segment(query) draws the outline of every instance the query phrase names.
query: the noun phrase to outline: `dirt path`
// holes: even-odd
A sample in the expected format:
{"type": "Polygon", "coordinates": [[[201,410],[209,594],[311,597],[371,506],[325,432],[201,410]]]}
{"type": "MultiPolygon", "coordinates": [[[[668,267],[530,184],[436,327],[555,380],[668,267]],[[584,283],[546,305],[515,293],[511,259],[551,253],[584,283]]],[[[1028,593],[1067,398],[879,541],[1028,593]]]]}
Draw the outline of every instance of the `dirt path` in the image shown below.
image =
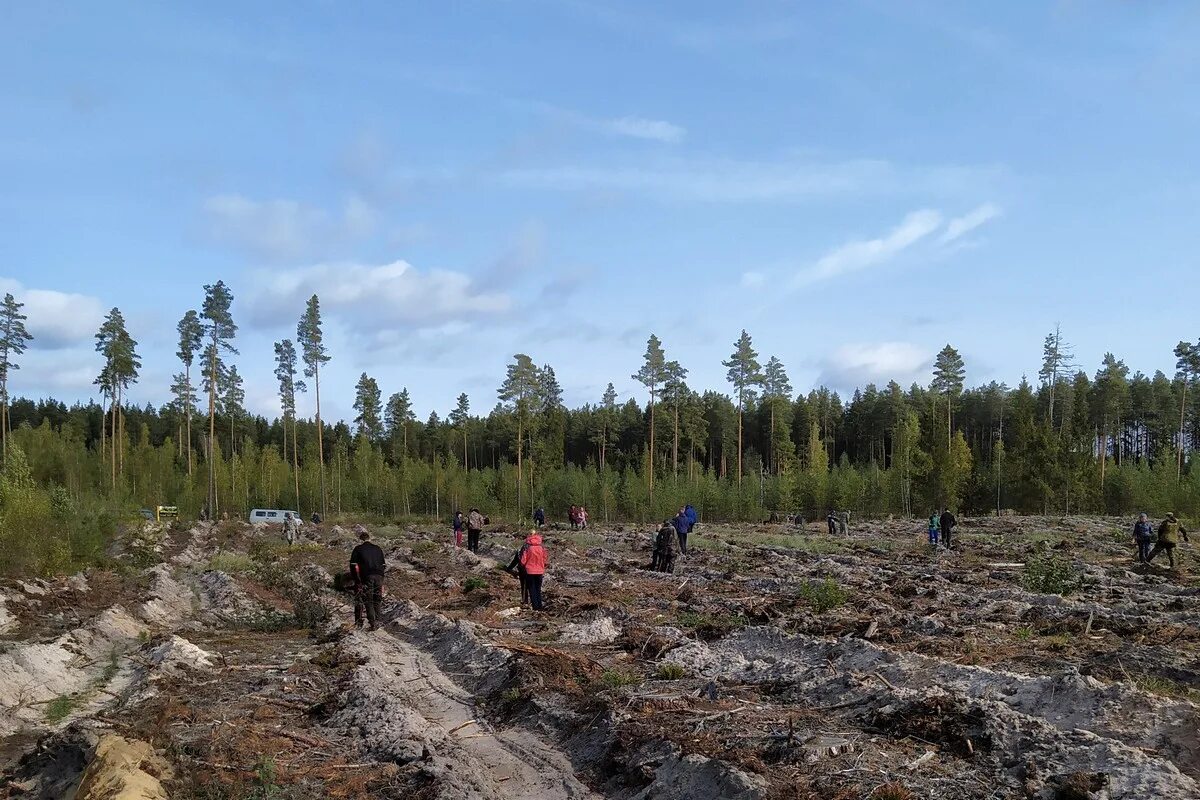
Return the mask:
{"type": "Polygon", "coordinates": [[[576,779],[568,759],[553,746],[521,728],[496,728],[486,721],[475,706],[474,697],[443,672],[429,655],[387,631],[371,633],[354,632],[343,643],[344,652],[364,661],[352,677],[349,708],[340,720],[357,725],[364,738],[364,747],[378,759],[421,760],[425,774],[437,783],[436,798],[502,798],[514,796],[536,800],[597,797],[576,779]]]}

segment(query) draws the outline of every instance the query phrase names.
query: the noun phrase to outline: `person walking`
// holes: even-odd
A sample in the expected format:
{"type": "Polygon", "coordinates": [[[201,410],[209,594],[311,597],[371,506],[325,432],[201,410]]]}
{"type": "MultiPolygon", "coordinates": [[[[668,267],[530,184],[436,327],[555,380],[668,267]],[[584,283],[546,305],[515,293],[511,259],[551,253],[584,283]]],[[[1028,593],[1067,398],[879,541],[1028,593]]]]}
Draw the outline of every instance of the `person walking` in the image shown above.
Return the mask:
{"type": "Polygon", "coordinates": [[[361,525],[356,528],[361,543],[353,549],[350,558],[350,569],[355,581],[355,627],[363,627],[363,611],[371,631],[377,630],[382,600],[382,592],[386,567],[384,554],[381,548],[370,541],[370,533],[361,525]]]}
{"type": "Polygon", "coordinates": [[[689,503],[685,507],[685,513],[688,523],[688,531],[689,535],[693,531],[698,520],[697,512],[693,505],[689,503]]]}
{"type": "Polygon", "coordinates": [[[461,511],[456,511],[453,520],[453,529],[455,546],[458,548],[462,547],[464,531],[466,527],[466,519],[461,511]]]}
{"type": "Polygon", "coordinates": [[[928,538],[931,545],[937,546],[939,540],[940,524],[940,516],[935,508],[930,517],[928,523],[928,538]]]}
{"type": "Polygon", "coordinates": [[[1174,552],[1179,543],[1180,535],[1184,542],[1190,542],[1187,532],[1175,517],[1174,513],[1168,513],[1163,521],[1159,526],[1157,542],[1146,558],[1146,563],[1150,562],[1162,551],[1166,551],[1170,568],[1174,569],[1175,565],[1174,552]]]}
{"type": "Polygon", "coordinates": [[[536,530],[532,530],[526,539],[524,549],[519,555],[518,560],[525,572],[529,598],[533,610],[540,612],[543,608],[542,586],[545,572],[548,561],[546,551],[542,543],[542,538],[536,530]]]}
{"type": "Polygon", "coordinates": [[[651,571],[673,573],[675,557],[674,548],[677,532],[671,520],[665,520],[659,530],[655,538],[654,548],[651,566],[651,571]]]}
{"type": "Polygon", "coordinates": [[[1137,562],[1142,563],[1148,563],[1154,535],[1153,525],[1149,522],[1147,513],[1140,513],[1133,527],[1133,536],[1137,551],[1137,562]]]}
{"type": "Polygon", "coordinates": [[[283,524],[283,536],[290,549],[294,545],[298,536],[298,521],[292,513],[289,511],[285,513],[283,524]]]}
{"type": "Polygon", "coordinates": [[[951,548],[951,542],[952,532],[957,523],[956,518],[947,507],[942,513],[939,520],[941,536],[943,544],[947,548],[951,548]]]}
{"type": "Polygon", "coordinates": [[[539,529],[545,525],[545,513],[543,507],[538,507],[535,511],[533,517],[535,525],[539,529]]]}
{"type": "Polygon", "coordinates": [[[581,530],[586,529],[587,527],[588,514],[584,506],[580,506],[578,510],[578,514],[579,526],[581,530]]]}
{"type": "Polygon", "coordinates": [[[482,515],[477,508],[472,508],[467,517],[468,549],[474,553],[478,553],[481,532],[484,525],[487,524],[487,518],[482,515]]]}
{"type": "Polygon", "coordinates": [[[831,508],[827,514],[827,526],[829,535],[832,536],[836,534],[838,529],[838,518],[835,510],[831,508]]]}
{"type": "Polygon", "coordinates": [[[687,547],[688,533],[690,529],[686,515],[685,509],[681,507],[678,513],[670,522],[676,531],[679,544],[680,556],[687,556],[687,547]]]}

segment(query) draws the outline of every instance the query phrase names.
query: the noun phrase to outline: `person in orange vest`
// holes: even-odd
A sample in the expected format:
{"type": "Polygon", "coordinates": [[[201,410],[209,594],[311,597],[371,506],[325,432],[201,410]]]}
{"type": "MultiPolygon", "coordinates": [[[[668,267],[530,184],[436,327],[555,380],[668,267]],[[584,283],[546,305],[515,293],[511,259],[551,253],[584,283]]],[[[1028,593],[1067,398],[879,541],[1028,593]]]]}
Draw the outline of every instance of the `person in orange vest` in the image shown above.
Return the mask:
{"type": "Polygon", "coordinates": [[[531,606],[536,611],[541,611],[543,607],[542,590],[543,580],[548,560],[546,551],[542,543],[542,538],[534,529],[525,540],[525,546],[519,556],[519,562],[525,573],[525,585],[528,590],[531,606]]]}

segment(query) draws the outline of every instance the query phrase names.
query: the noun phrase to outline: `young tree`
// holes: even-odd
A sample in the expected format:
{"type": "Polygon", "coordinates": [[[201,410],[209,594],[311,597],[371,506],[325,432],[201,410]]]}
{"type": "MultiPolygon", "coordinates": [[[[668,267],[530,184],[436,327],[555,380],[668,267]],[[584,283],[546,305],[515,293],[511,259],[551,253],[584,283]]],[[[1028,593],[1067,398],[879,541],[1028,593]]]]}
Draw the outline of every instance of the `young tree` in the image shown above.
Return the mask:
{"type": "MultiPolygon", "coordinates": [[[[179,348],[177,355],[185,366],[184,378],[191,394],[195,394],[190,377],[190,371],[195,355],[201,348],[205,332],[204,327],[196,311],[188,310],[176,326],[179,337],[179,348]]],[[[192,475],[191,421],[195,399],[183,409],[186,417],[186,448],[188,475],[192,475]]]]}
{"type": "Polygon", "coordinates": [[[320,367],[331,359],[324,346],[318,295],[314,294],[307,302],[306,309],[298,324],[297,331],[297,340],[301,347],[303,360],[305,366],[304,373],[306,377],[313,378],[316,404],[316,421],[322,518],[327,516],[327,495],[325,485],[325,469],[323,444],[324,434],[321,418],[320,405],[320,367]]]}
{"type": "Polygon", "coordinates": [[[517,508],[523,508],[522,496],[523,482],[523,437],[530,424],[532,412],[538,403],[543,386],[543,379],[540,371],[529,356],[521,352],[513,356],[513,363],[507,366],[505,381],[498,391],[499,399],[506,404],[517,420],[517,431],[516,436],[518,477],[517,508]]]}
{"type": "Polygon", "coordinates": [[[398,464],[402,456],[406,456],[408,451],[408,423],[415,420],[409,393],[405,386],[400,393],[394,393],[390,396],[386,406],[385,419],[389,436],[392,442],[393,458],[398,464]],[[398,441],[402,442],[401,448],[395,447],[398,441]]]}
{"type": "Polygon", "coordinates": [[[962,358],[954,348],[947,344],[939,353],[935,361],[932,388],[935,392],[945,395],[947,404],[947,447],[949,452],[951,448],[952,414],[952,408],[954,401],[962,392],[965,376],[965,366],[962,358]]]}
{"type": "Polygon", "coordinates": [[[8,419],[8,406],[9,402],[8,381],[10,370],[20,369],[14,358],[25,352],[27,345],[33,338],[24,325],[27,316],[20,311],[24,304],[17,302],[11,293],[6,293],[0,308],[0,439],[5,463],[7,463],[7,439],[10,426],[8,419]]]}
{"type": "Polygon", "coordinates": [[[172,406],[173,410],[178,416],[177,445],[179,449],[179,457],[183,458],[184,438],[184,420],[195,406],[198,399],[194,388],[185,373],[178,373],[173,376],[171,391],[173,397],[172,406]]]}
{"type": "Polygon", "coordinates": [[[772,470],[778,475],[779,469],[779,461],[776,444],[776,421],[777,411],[780,405],[790,401],[792,388],[783,364],[777,357],[773,356],[768,361],[764,370],[763,391],[764,400],[768,404],[770,412],[770,461],[772,470]]]}
{"type": "Polygon", "coordinates": [[[212,520],[216,518],[218,500],[216,487],[215,458],[217,443],[215,433],[215,419],[219,381],[218,362],[221,350],[235,355],[237,351],[230,343],[238,331],[230,310],[234,295],[221,280],[214,284],[205,286],[205,296],[200,316],[204,337],[209,342],[206,349],[207,365],[207,386],[209,398],[208,490],[207,504],[208,519],[212,520]]]}
{"type": "Polygon", "coordinates": [[[652,334],[648,339],[642,367],[630,377],[648,387],[650,397],[649,404],[650,425],[649,446],[650,457],[648,478],[650,503],[653,504],[655,453],[655,420],[654,409],[657,387],[664,382],[667,376],[665,354],[657,335],[652,334]]]}
{"type": "Polygon", "coordinates": [[[365,436],[367,440],[374,443],[383,439],[383,431],[381,397],[381,391],[376,380],[363,372],[356,385],[355,399],[353,407],[358,413],[355,419],[359,434],[365,436]]]}
{"type": "Polygon", "coordinates": [[[600,406],[596,410],[594,416],[594,425],[591,442],[598,446],[599,468],[602,472],[606,465],[607,448],[611,440],[613,425],[616,413],[616,402],[617,394],[611,381],[607,386],[602,398],[600,406]]]}
{"type": "Polygon", "coordinates": [[[467,393],[461,393],[457,399],[457,404],[455,409],[451,411],[448,418],[453,425],[461,432],[463,439],[463,470],[467,470],[468,465],[467,461],[468,443],[469,406],[469,399],[467,393]]]}
{"type": "Polygon", "coordinates": [[[123,469],[123,449],[120,444],[123,434],[122,403],[125,390],[137,379],[141,364],[140,359],[136,352],[137,343],[128,333],[123,316],[118,308],[114,307],[104,319],[96,336],[96,350],[104,358],[104,365],[95,382],[109,399],[111,416],[110,427],[112,441],[111,464],[112,482],[115,488],[117,476],[123,469]]]}
{"type": "Polygon", "coordinates": [[[1043,348],[1043,362],[1038,376],[1048,389],[1049,401],[1048,417],[1052,431],[1054,424],[1054,409],[1057,386],[1062,376],[1068,373],[1075,366],[1073,362],[1073,351],[1070,345],[1064,340],[1060,326],[1056,324],[1055,331],[1046,336],[1043,348]]]}
{"type": "Polygon", "coordinates": [[[738,401],[737,406],[738,417],[737,438],[737,465],[738,483],[741,484],[743,467],[743,417],[746,400],[753,398],[753,387],[761,385],[763,381],[760,365],[749,334],[743,329],[741,335],[735,345],[735,349],[728,361],[723,361],[722,365],[728,368],[727,379],[736,389],[738,401]]]}
{"type": "Polygon", "coordinates": [[[297,437],[296,393],[306,391],[306,386],[303,381],[296,379],[297,355],[294,345],[289,338],[275,343],[276,364],[275,375],[279,382],[279,393],[284,420],[284,460],[287,455],[287,426],[290,420],[292,436],[292,463],[297,512],[301,505],[300,494],[297,437]]]}
{"type": "Polygon", "coordinates": [[[245,395],[242,378],[238,372],[236,365],[231,365],[228,369],[218,372],[220,383],[220,406],[229,417],[230,425],[230,453],[231,497],[237,498],[237,475],[235,458],[237,453],[236,442],[236,423],[242,413],[245,395]]]}
{"type": "Polygon", "coordinates": [[[1178,439],[1177,444],[1177,483],[1181,477],[1185,434],[1185,414],[1188,388],[1195,380],[1200,371],[1200,343],[1193,344],[1181,340],[1173,351],[1177,359],[1176,368],[1176,377],[1181,383],[1181,392],[1178,439]]]}

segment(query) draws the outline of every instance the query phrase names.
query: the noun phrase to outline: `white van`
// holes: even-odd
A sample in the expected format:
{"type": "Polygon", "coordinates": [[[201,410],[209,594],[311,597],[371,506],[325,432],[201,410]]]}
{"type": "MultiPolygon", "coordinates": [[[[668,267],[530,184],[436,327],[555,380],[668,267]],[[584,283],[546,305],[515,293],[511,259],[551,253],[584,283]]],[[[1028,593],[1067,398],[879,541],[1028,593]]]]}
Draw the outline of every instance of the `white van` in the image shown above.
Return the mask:
{"type": "Polygon", "coordinates": [[[250,512],[249,521],[253,524],[277,524],[282,525],[285,513],[291,513],[299,525],[303,523],[298,512],[285,510],[273,509],[254,509],[250,512]]]}

